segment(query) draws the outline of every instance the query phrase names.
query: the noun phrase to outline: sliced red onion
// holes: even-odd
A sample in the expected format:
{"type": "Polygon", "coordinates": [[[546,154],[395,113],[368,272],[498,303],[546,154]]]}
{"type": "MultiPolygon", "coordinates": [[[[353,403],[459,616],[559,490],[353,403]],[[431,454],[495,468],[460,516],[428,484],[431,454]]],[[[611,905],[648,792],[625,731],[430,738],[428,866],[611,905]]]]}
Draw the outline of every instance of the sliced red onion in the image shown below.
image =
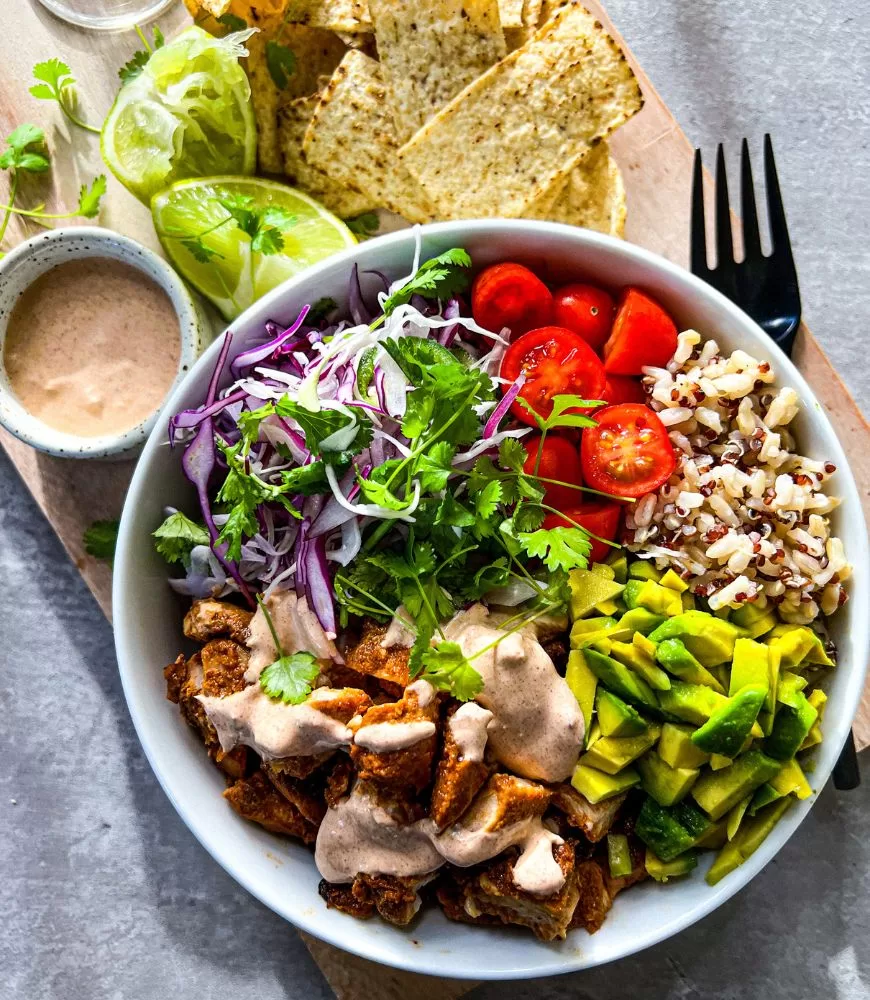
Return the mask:
{"type": "MultiPolygon", "coordinates": [[[[331,496],[308,531],[308,538],[314,538],[319,537],[340,526],[357,515],[342,506],[335,497],[331,496]]],[[[354,491],[355,479],[355,469],[351,468],[344,474],[339,482],[338,487],[344,496],[349,498],[360,489],[358,485],[354,491]]]]}
{"type": "Polygon", "coordinates": [[[310,309],[310,305],[304,305],[293,324],[272,340],[261,346],[247,350],[236,356],[231,365],[232,371],[237,378],[244,368],[250,367],[267,358],[280,348],[297,333],[310,309]]]}
{"type": "MultiPolygon", "coordinates": [[[[460,324],[454,324],[450,326],[444,327],[439,331],[436,339],[441,346],[450,347],[460,328],[460,324]]],[[[459,317],[461,313],[459,300],[455,298],[451,298],[447,303],[443,311],[443,318],[448,319],[454,319],[459,317]]]]}
{"type": "Polygon", "coordinates": [[[373,378],[376,394],[380,408],[386,413],[385,382],[386,374],[381,366],[376,366],[373,378]]]}
{"type": "Polygon", "coordinates": [[[483,439],[489,438],[496,432],[501,421],[509,411],[510,407],[517,397],[526,381],[526,377],[522,372],[505,393],[486,423],[483,432],[483,439]]]}
{"type": "Polygon", "coordinates": [[[304,576],[305,574],[305,591],[309,606],[314,612],[329,639],[335,639],[337,632],[337,626],[332,587],[325,554],[325,538],[321,537],[309,542],[306,546],[304,576]]]}
{"type": "Polygon", "coordinates": [[[248,394],[244,389],[240,389],[231,395],[215,401],[211,405],[198,409],[190,409],[182,411],[170,419],[170,443],[174,442],[175,432],[179,429],[196,427],[204,420],[218,414],[228,407],[245,400],[248,394]]]}
{"type": "Polygon", "coordinates": [[[355,323],[359,325],[370,323],[372,318],[363,300],[361,287],[359,277],[359,269],[357,264],[354,263],[349,281],[348,298],[348,309],[355,323]]]}

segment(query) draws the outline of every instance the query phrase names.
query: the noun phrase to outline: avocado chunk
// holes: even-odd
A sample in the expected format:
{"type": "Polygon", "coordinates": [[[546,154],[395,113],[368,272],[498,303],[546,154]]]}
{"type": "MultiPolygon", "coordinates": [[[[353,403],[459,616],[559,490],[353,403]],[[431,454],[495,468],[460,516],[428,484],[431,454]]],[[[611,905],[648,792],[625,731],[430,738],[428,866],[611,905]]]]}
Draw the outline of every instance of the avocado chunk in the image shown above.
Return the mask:
{"type": "Polygon", "coordinates": [[[580,763],[614,775],[638,758],[654,745],[660,735],[660,726],[649,725],[643,734],[627,737],[603,737],[592,745],[580,759],[580,763]]]}
{"type": "Polygon", "coordinates": [[[614,659],[631,669],[642,677],[650,687],[656,690],[665,691],[670,689],[671,683],[667,675],[654,662],[647,652],[641,649],[637,644],[616,641],[611,644],[610,656],[614,659]]]}
{"type": "Polygon", "coordinates": [[[682,608],[684,612],[696,609],[696,603],[694,595],[688,591],[681,594],[681,598],[682,608]]]}
{"type": "Polygon", "coordinates": [[[727,704],[727,698],[708,687],[675,681],[669,690],[658,692],[658,703],[662,710],[681,720],[699,725],[703,725],[717,709],[727,704]]]}
{"type": "Polygon", "coordinates": [[[571,593],[570,608],[572,621],[583,618],[599,604],[615,597],[622,593],[623,586],[599,573],[590,570],[577,569],[569,571],[569,585],[571,593]]]}
{"type": "Polygon", "coordinates": [[[726,704],[716,711],[704,725],[693,733],[692,740],[701,750],[733,758],[739,753],[754,724],[766,696],[768,687],[748,685],[728,700],[726,704]]]}
{"type": "Polygon", "coordinates": [[[638,759],[636,767],[641,776],[642,788],[661,806],[671,806],[679,802],[686,796],[699,775],[699,769],[672,768],[653,750],[638,759]]]}
{"type": "Polygon", "coordinates": [[[668,569],[664,574],[659,581],[660,585],[676,591],[681,594],[688,590],[688,584],[672,569],[668,569]]]}
{"type": "Polygon", "coordinates": [[[745,797],[732,808],[728,814],[726,826],[727,837],[728,841],[733,840],[748,809],[752,800],[753,796],[750,795],[745,797]]]}
{"type": "Polygon", "coordinates": [[[611,616],[598,616],[585,619],[580,619],[574,622],[571,629],[571,637],[573,642],[575,635],[579,637],[585,634],[613,629],[617,624],[617,620],[611,616]]]}
{"type": "Polygon", "coordinates": [[[756,604],[747,603],[734,610],[729,619],[744,631],[749,638],[755,639],[767,633],[777,625],[778,621],[775,612],[767,608],[760,607],[756,604]]]}
{"type": "Polygon", "coordinates": [[[706,849],[717,850],[724,846],[727,842],[727,833],[725,819],[713,824],[711,824],[707,832],[696,841],[696,847],[706,849]]]}
{"type": "Polygon", "coordinates": [[[786,797],[767,806],[751,819],[745,820],[733,839],[725,845],[716,857],[706,876],[706,880],[709,885],[714,885],[750,857],[758,848],[791,804],[792,798],[786,797]]]}
{"type": "Polygon", "coordinates": [[[625,607],[622,602],[616,599],[607,599],[596,604],[595,609],[604,615],[612,615],[610,616],[620,615],[625,611],[625,607]]]}
{"type": "Polygon", "coordinates": [[[647,723],[636,709],[612,693],[602,688],[598,691],[595,704],[598,722],[603,736],[609,736],[622,737],[639,735],[646,731],[647,723]]]}
{"type": "Polygon", "coordinates": [[[632,633],[638,632],[646,636],[666,620],[664,616],[655,614],[645,608],[637,607],[625,612],[618,622],[619,627],[627,629],[632,633]]]}
{"type": "Polygon", "coordinates": [[[694,852],[688,851],[668,863],[662,860],[647,847],[645,855],[645,868],[649,876],[660,883],[667,883],[670,879],[682,876],[687,874],[697,867],[697,856],[694,852]]]}
{"type": "Polygon", "coordinates": [[[615,579],[615,571],[608,563],[593,563],[589,568],[590,571],[611,580],[615,579]]]}
{"type": "Polygon", "coordinates": [[[669,862],[694,846],[697,836],[681,823],[674,812],[659,805],[653,798],[647,797],[644,802],[638,815],[635,826],[635,833],[661,860],[669,862]]]}
{"type": "Polygon", "coordinates": [[[661,579],[662,573],[651,562],[644,560],[636,560],[629,565],[628,574],[630,579],[642,580],[651,580],[655,582],[661,579]]]}
{"type": "Polygon", "coordinates": [[[584,651],[586,663],[602,683],[620,697],[632,704],[657,709],[658,705],[655,694],[642,678],[619,662],[591,648],[584,651]]]}
{"type": "Polygon", "coordinates": [[[777,701],[792,708],[797,708],[800,703],[801,692],[806,688],[808,683],[806,679],[799,674],[794,673],[790,671],[784,671],[780,678],[777,693],[777,701]]]}
{"type": "Polygon", "coordinates": [[[608,774],[583,764],[578,764],[575,768],[571,781],[572,786],[586,798],[590,803],[595,804],[623,793],[632,787],[640,784],[640,775],[632,768],[626,768],[615,775],[608,774]]]}
{"type": "Polygon", "coordinates": [[[667,616],[678,615],[682,612],[682,603],[679,592],[661,585],[651,580],[629,580],[625,588],[623,599],[630,609],[642,607],[654,613],[667,616]]]}
{"type": "Polygon", "coordinates": [[[750,639],[740,637],[735,642],[730,678],[729,695],[733,696],[747,685],[758,686],[763,686],[766,692],[769,685],[769,647],[750,639]]]}
{"type": "Polygon", "coordinates": [[[752,797],[747,814],[751,817],[755,816],[758,811],[771,803],[784,797],[780,792],[769,783],[765,783],[756,790],[752,797]]]}
{"type": "Polygon", "coordinates": [[[660,641],[656,648],[656,658],[661,666],[670,673],[686,682],[710,687],[719,693],[725,695],[725,690],[719,680],[695,659],[679,637],[660,641]]]}
{"type": "Polygon", "coordinates": [[[827,701],[827,696],[821,688],[816,688],[806,696],[808,701],[818,712],[817,718],[815,722],[812,726],[807,737],[801,745],[800,750],[804,750],[809,748],[822,742],[821,723],[823,719],[825,706],[827,701]]]}
{"type": "Polygon", "coordinates": [[[669,638],[680,638],[688,649],[704,666],[709,667],[730,661],[733,654],[734,644],[740,633],[737,627],[729,622],[721,620],[707,613],[699,611],[686,611],[668,619],[650,635],[650,639],[657,643],[669,638]]]}
{"type": "Polygon", "coordinates": [[[733,762],[733,758],[720,754],[715,753],[711,754],[709,763],[712,771],[718,771],[730,766],[733,762]]]}
{"type": "Polygon", "coordinates": [[[800,666],[805,662],[830,667],[835,665],[826,653],[820,636],[807,626],[780,624],[773,628],[767,638],[768,642],[780,648],[783,666],[789,668],[800,666]]]}
{"type": "Polygon", "coordinates": [[[779,769],[779,762],[756,750],[751,750],[736,759],[734,763],[720,771],[703,774],[695,783],[691,791],[691,796],[712,820],[719,820],[740,801],[776,774],[779,769]]]}
{"type": "Polygon", "coordinates": [[[795,696],[796,706],[781,705],[775,716],[771,733],[764,741],[764,752],[776,760],[786,760],[794,756],[808,735],[818,716],[818,712],[800,690],[795,696]]]}
{"type": "Polygon", "coordinates": [[[692,727],[666,722],[663,726],[657,749],[658,754],[671,768],[680,769],[690,769],[699,768],[710,760],[710,755],[699,748],[691,741],[692,727]]]}
{"type": "Polygon", "coordinates": [[[620,548],[611,552],[608,556],[606,562],[610,566],[614,573],[614,579],[619,583],[625,584],[628,576],[628,563],[626,555],[620,548]]]}
{"type": "Polygon", "coordinates": [[[572,650],[569,654],[566,670],[565,679],[577,701],[584,719],[586,739],[588,743],[592,720],[592,716],[598,679],[588,666],[583,652],[579,650],[572,650]]]}

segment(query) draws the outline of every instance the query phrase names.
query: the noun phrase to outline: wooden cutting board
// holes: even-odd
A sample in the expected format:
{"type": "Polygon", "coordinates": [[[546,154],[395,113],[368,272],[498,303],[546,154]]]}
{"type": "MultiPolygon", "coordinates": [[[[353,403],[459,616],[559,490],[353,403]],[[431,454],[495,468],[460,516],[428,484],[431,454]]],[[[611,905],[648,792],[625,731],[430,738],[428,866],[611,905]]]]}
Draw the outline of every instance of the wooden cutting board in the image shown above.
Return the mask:
{"type": "MultiPolygon", "coordinates": [[[[21,121],[32,121],[45,127],[55,162],[64,166],[38,188],[23,188],[22,199],[47,200],[49,205],[75,205],[79,185],[103,170],[96,137],[69,130],[56,106],[32,100],[26,92],[33,62],[56,56],[67,62],[80,80],[81,111],[88,120],[98,123],[111,104],[116,87],[116,71],[139,46],[132,32],[117,34],[85,33],[59,22],[35,4],[21,4],[0,40],[0,126],[3,136],[21,121]]],[[[643,111],[614,137],[612,147],[624,174],[629,206],[626,238],[686,267],[689,258],[689,195],[693,148],[631,53],[626,50],[647,99],[643,111]]],[[[108,617],[111,613],[111,574],[107,566],[84,554],[82,531],[95,519],[119,516],[133,463],[95,463],[56,459],[37,453],[0,429],[0,441],[108,617]]],[[[472,989],[472,982],[438,979],[394,971],[344,953],[307,935],[301,935],[339,1000],[396,1000],[415,994],[431,1000],[451,1000],[472,989]]],[[[870,522],[870,456],[866,446],[870,427],[809,329],[802,328],[794,357],[835,426],[859,486],[866,516],[870,522]]],[[[101,222],[159,250],[148,212],[111,178],[101,222]]],[[[858,750],[870,746],[870,689],[868,685],[854,724],[858,750]]],[[[180,4],[160,20],[167,36],[189,20],[180,4]]],[[[587,2],[618,41],[622,42],[599,2],[587,2]]],[[[9,235],[22,238],[33,233],[13,224],[9,235]]]]}

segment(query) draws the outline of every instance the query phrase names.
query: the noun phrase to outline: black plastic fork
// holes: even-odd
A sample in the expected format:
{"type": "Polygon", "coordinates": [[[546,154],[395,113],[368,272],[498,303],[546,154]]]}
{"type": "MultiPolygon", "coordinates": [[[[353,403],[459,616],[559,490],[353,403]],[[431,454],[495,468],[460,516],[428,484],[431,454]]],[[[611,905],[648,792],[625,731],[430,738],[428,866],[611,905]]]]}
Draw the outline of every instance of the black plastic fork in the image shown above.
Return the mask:
{"type": "MultiPolygon", "coordinates": [[[[721,143],[717,149],[715,187],[715,267],[708,266],[703,184],[704,176],[701,150],[695,149],[691,212],[691,271],[730,299],[747,313],[787,355],[791,356],[801,319],[801,304],[799,288],[770,136],[764,135],[764,168],[771,253],[765,255],[762,250],[749,147],[746,139],[742,140],[740,200],[743,236],[743,258],[738,262],[735,257],[724,149],[721,143]]],[[[860,774],[853,736],[851,730],[833,772],[834,785],[839,790],[852,790],[860,785],[860,774]]]]}

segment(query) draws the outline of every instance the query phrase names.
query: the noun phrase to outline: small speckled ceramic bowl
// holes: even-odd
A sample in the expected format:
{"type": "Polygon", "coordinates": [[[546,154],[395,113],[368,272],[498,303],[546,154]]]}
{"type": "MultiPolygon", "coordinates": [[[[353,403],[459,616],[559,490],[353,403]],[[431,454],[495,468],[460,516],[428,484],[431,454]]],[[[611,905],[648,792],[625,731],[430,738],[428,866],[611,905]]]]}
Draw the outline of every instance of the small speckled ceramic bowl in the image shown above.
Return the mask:
{"type": "Polygon", "coordinates": [[[180,353],[177,373],[164,398],[168,398],[213,337],[211,324],[182,280],[166,261],[136,241],[109,230],[96,227],[68,227],[38,235],[15,248],[0,263],[0,424],[21,440],[42,451],[57,456],[75,458],[121,458],[136,454],[155,425],[162,404],[145,419],[119,434],[89,437],[69,434],[48,426],[25,409],[12,391],[5,371],[4,350],[7,326],[15,304],[27,288],[44,273],[67,261],[93,257],[113,259],[131,266],[155,282],[168,296],[179,319],[180,353]]]}

